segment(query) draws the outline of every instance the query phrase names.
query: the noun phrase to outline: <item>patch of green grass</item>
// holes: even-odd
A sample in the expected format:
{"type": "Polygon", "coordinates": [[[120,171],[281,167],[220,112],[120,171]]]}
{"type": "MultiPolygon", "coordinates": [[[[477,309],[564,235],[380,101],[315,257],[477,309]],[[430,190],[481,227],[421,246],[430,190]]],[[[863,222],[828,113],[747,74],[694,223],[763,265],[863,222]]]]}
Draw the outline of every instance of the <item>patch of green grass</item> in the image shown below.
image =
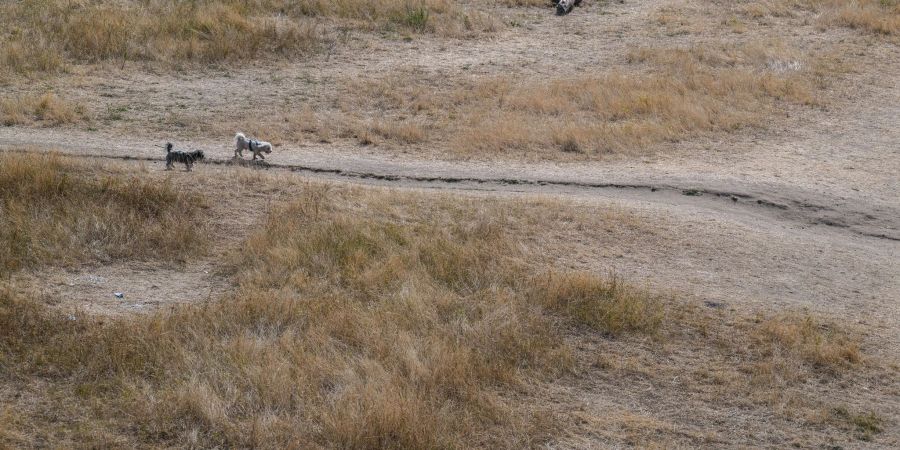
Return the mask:
{"type": "Polygon", "coordinates": [[[855,427],[858,439],[865,441],[871,441],[875,435],[883,432],[884,419],[873,412],[863,413],[853,413],[843,406],[839,406],[832,410],[832,415],[840,420],[845,422],[855,427]]]}
{"type": "Polygon", "coordinates": [[[125,119],[124,113],[128,111],[129,108],[126,106],[122,106],[114,107],[110,105],[107,108],[105,115],[103,116],[103,120],[110,121],[119,121],[125,119]]]}
{"type": "Polygon", "coordinates": [[[408,4],[406,5],[405,14],[401,17],[400,22],[408,28],[419,31],[423,31],[428,27],[430,15],[429,11],[423,2],[417,5],[408,4]]]}

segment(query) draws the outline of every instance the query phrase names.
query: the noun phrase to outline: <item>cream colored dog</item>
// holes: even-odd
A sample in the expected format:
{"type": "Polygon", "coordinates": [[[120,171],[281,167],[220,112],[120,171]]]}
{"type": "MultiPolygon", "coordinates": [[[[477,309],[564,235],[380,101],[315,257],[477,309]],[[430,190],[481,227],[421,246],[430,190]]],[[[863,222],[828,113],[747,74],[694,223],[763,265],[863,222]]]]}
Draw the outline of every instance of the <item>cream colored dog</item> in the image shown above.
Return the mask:
{"type": "Polygon", "coordinates": [[[252,160],[256,160],[257,156],[262,159],[265,159],[262,153],[270,154],[273,150],[273,146],[271,143],[263,141],[259,141],[247,138],[243,133],[239,132],[235,134],[235,158],[243,158],[242,150],[250,150],[253,154],[252,160]]]}

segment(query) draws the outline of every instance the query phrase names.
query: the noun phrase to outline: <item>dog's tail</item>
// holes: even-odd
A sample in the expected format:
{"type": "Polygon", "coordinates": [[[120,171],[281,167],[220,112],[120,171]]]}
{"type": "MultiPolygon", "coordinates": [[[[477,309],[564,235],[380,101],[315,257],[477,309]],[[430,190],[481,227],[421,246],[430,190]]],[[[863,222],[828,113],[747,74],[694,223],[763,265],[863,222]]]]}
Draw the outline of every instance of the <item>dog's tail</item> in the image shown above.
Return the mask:
{"type": "Polygon", "coordinates": [[[167,154],[171,152],[173,148],[173,144],[170,142],[168,142],[165,147],[167,154]]]}
{"type": "Polygon", "coordinates": [[[237,145],[247,140],[246,136],[241,132],[237,132],[235,135],[235,145],[237,145]]]}

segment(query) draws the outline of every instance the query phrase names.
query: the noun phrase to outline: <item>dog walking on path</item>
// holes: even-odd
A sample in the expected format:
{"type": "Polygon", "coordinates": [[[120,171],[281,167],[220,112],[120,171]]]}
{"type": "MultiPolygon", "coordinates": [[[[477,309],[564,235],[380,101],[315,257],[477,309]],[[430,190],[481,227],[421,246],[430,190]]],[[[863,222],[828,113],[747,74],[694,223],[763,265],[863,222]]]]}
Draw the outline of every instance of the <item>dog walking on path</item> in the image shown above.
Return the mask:
{"type": "Polygon", "coordinates": [[[239,132],[235,136],[235,158],[242,158],[243,156],[242,150],[248,150],[252,152],[253,156],[252,160],[256,160],[258,157],[264,160],[265,158],[262,153],[270,154],[273,148],[272,144],[268,142],[255,140],[247,138],[243,133],[239,132]]]}
{"type": "Polygon", "coordinates": [[[205,158],[203,151],[199,150],[189,152],[181,151],[173,151],[173,144],[170,142],[165,145],[166,153],[166,170],[171,170],[175,163],[184,163],[187,171],[191,171],[194,162],[199,161],[205,158]]]}

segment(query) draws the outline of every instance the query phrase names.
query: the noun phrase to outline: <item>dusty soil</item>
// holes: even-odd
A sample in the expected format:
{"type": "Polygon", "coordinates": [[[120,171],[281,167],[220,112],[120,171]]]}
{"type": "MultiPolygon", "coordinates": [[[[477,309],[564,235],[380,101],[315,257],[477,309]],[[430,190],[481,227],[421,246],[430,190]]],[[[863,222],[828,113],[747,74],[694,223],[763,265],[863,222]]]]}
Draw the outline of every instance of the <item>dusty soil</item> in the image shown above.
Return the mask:
{"type": "MultiPolygon", "coordinates": [[[[798,109],[786,118],[774,118],[767,128],[680,142],[650,156],[567,163],[539,161],[447,160],[426,148],[360,147],[351,142],[283,142],[262,167],[289,177],[471,195],[500,196],[511,200],[551,198],[598,214],[611,209],[632,217],[625,226],[591,229],[561,226],[547,230],[543,241],[524,244],[554,250],[544,256],[565,267],[615,272],[684,298],[720,303],[745,312],[802,309],[841,320],[865,331],[868,353],[895,358],[900,350],[900,120],[900,46],[849,30],[820,31],[802,18],[773,18],[779,28],[748,23],[741,34],[725,30],[701,12],[709,3],[700,0],[635,1],[589,4],[560,20],[545,9],[502,10],[501,14],[521,24],[486,40],[370,40],[351,38],[346,45],[311,60],[199,73],[150,73],[129,68],[102,70],[81,68],[82,74],[58,81],[55,88],[100,110],[127,105],[125,119],[89,129],[0,127],[0,150],[59,151],[87,157],[149,159],[122,163],[162,172],[162,150],[153,146],[172,139],[205,150],[214,164],[200,165],[193,174],[175,172],[170,175],[182,183],[195,183],[198,173],[223,200],[215,213],[228,220],[235,240],[265,212],[264,204],[286,194],[215,183],[217,174],[253,169],[231,164],[230,136],[208,136],[187,126],[165,133],[137,131],[145,124],[172,122],[168,116],[233,118],[249,112],[232,100],[315,106],[321,90],[338,89],[333,81],[410,69],[451,77],[464,73],[488,75],[509,72],[552,78],[561,71],[588,71],[620,62],[627,47],[661,41],[674,45],[725,39],[740,41],[755,32],[771,37],[788,36],[805,49],[836,48],[854,61],[854,70],[830,91],[827,109],[798,109]],[[650,27],[662,7],[685,12],[688,25],[650,27]],[[578,42],[563,49],[553,43],[578,42]]],[[[175,303],[203,301],[229,289],[212,271],[214,259],[177,269],[133,264],[31,274],[40,290],[69,304],[101,314],[123,314],[175,303]],[[110,294],[120,289],[127,294],[121,301],[110,294]]],[[[602,412],[654,409],[653,396],[610,404],[603,393],[582,385],[574,392],[565,387],[548,397],[583,396],[591,427],[602,428],[602,412]]],[[[870,446],[889,448],[900,445],[895,415],[884,433],[870,446]]],[[[736,414],[724,426],[737,430],[760,418],[736,414]]],[[[663,402],[667,418],[678,414],[678,398],[663,402]]],[[[900,414],[897,392],[886,400],[892,412],[900,414]]],[[[766,431],[756,428],[746,432],[758,436],[748,442],[778,443],[758,437],[766,431]]],[[[718,412],[697,412],[697,421],[716,420],[718,412]]],[[[701,435],[704,429],[695,422],[682,432],[701,435]]],[[[15,85],[19,91],[39,91],[43,85],[15,85]]],[[[580,437],[568,445],[590,447],[592,442],[580,437]]],[[[709,442],[727,442],[721,433],[709,442]]],[[[646,426],[676,427],[670,422],[646,426]]]]}

